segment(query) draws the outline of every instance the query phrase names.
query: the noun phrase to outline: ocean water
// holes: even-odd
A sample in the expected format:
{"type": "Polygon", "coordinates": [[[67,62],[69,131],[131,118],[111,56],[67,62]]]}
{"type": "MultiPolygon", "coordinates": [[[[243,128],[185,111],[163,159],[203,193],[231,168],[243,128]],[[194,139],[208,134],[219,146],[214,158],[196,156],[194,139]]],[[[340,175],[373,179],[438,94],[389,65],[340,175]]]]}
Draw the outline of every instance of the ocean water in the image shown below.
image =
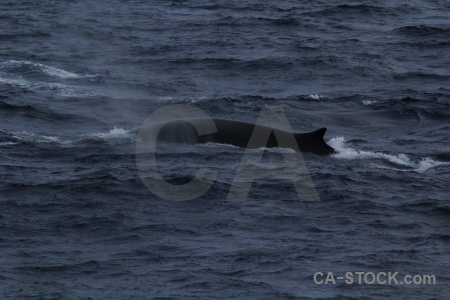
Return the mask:
{"type": "MultiPolygon", "coordinates": [[[[412,1],[211,1],[117,1],[5,1],[0,4],[0,299],[447,299],[450,282],[450,151],[450,3],[442,0],[412,1]],[[301,201],[291,181],[275,180],[255,181],[245,202],[225,201],[244,154],[244,149],[222,144],[194,145],[162,145],[158,150],[158,167],[166,180],[174,184],[187,183],[203,164],[220,174],[209,191],[195,200],[176,202],[162,199],[147,189],[138,174],[135,157],[136,137],[127,131],[140,125],[156,109],[173,104],[193,105],[214,117],[255,122],[264,106],[281,106],[294,131],[305,132],[327,126],[326,142],[338,152],[326,157],[305,153],[303,157],[321,201],[301,201]],[[315,272],[332,272],[337,276],[357,271],[436,275],[435,285],[347,284],[339,280],[334,284],[314,284],[315,272]]],[[[261,149],[266,160],[279,160],[282,149],[261,149]]]]}

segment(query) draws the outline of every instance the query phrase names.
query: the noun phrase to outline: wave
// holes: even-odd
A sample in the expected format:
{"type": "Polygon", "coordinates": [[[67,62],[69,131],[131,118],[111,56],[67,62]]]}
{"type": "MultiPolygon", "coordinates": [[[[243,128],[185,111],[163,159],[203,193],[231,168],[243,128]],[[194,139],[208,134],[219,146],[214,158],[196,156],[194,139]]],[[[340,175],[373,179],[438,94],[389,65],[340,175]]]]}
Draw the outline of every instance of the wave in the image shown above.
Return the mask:
{"type": "MultiPolygon", "coordinates": [[[[312,12],[312,14],[316,14],[320,16],[331,16],[343,14],[350,14],[354,16],[366,17],[368,15],[384,15],[382,14],[391,15],[397,15],[396,11],[387,7],[376,6],[364,4],[356,4],[352,5],[346,4],[338,5],[322,9],[321,10],[312,12]]],[[[304,14],[310,14],[309,12],[304,14]]]]}
{"type": "Polygon", "coordinates": [[[413,36],[423,36],[428,37],[431,35],[435,35],[437,34],[442,35],[442,34],[446,36],[450,34],[450,28],[445,27],[441,26],[425,25],[408,25],[400,27],[399,27],[393,30],[396,32],[402,34],[413,36]]]}
{"type": "MultiPolygon", "coordinates": [[[[389,164],[378,164],[377,167],[400,171],[412,171],[420,173],[424,173],[433,168],[450,166],[450,162],[445,162],[437,161],[427,157],[416,161],[404,154],[395,155],[372,151],[358,150],[351,148],[346,145],[344,137],[335,137],[326,142],[338,152],[331,156],[338,159],[355,160],[382,160],[389,164]]],[[[108,131],[80,135],[76,138],[70,139],[59,136],[47,135],[41,135],[24,131],[11,131],[0,129],[0,147],[16,145],[23,143],[52,143],[64,145],[65,144],[74,144],[94,142],[129,142],[137,137],[128,130],[116,127],[108,131]]],[[[252,149],[251,151],[255,152],[290,153],[294,153],[294,150],[287,148],[269,148],[263,147],[258,149],[252,149]]],[[[224,147],[232,149],[237,147],[230,145],[215,143],[206,143],[198,146],[205,147],[221,148],[224,147]]]]}
{"type": "Polygon", "coordinates": [[[1,33],[0,36],[0,40],[4,41],[10,39],[21,39],[29,37],[36,37],[40,38],[45,37],[50,37],[52,36],[50,33],[42,31],[33,31],[32,32],[28,32],[8,33],[1,33]]]}
{"type": "Polygon", "coordinates": [[[5,62],[0,62],[0,70],[6,71],[6,73],[22,74],[41,74],[62,79],[74,79],[95,77],[99,75],[81,75],[61,69],[43,64],[28,61],[16,60],[10,60],[5,62]]]}
{"type": "Polygon", "coordinates": [[[0,146],[7,146],[19,144],[18,142],[0,142],[0,146]]]}
{"type": "Polygon", "coordinates": [[[444,80],[446,81],[450,79],[450,74],[440,73],[435,70],[431,71],[421,71],[405,72],[401,72],[393,73],[392,76],[395,79],[403,80],[408,79],[427,79],[440,80],[444,80]]]}
{"type": "Polygon", "coordinates": [[[368,106],[378,103],[378,101],[374,100],[363,100],[362,103],[363,105],[368,106]]]}
{"type": "Polygon", "coordinates": [[[71,141],[59,139],[61,138],[54,136],[39,135],[30,132],[22,131],[9,131],[0,129],[0,138],[7,141],[3,141],[1,145],[8,145],[19,144],[25,142],[48,143],[66,143],[71,141]]]}
{"type": "Polygon", "coordinates": [[[271,24],[281,26],[297,26],[302,24],[297,20],[296,19],[291,17],[281,18],[272,18],[260,17],[256,17],[258,18],[253,18],[250,20],[255,20],[264,22],[268,22],[271,24]]]}
{"type": "Polygon", "coordinates": [[[55,136],[41,135],[25,131],[11,131],[0,129],[0,146],[8,146],[15,145],[23,143],[44,143],[67,144],[88,142],[93,140],[98,141],[126,140],[135,139],[135,135],[131,134],[128,130],[121,128],[114,127],[114,129],[112,129],[107,132],[102,132],[87,134],[83,134],[76,138],[72,139],[67,138],[60,136],[55,136]]]}
{"type": "Polygon", "coordinates": [[[98,78],[99,74],[93,75],[88,74],[82,75],[39,63],[20,60],[10,60],[6,61],[0,62],[0,86],[4,85],[9,87],[25,89],[34,92],[45,91],[56,92],[63,97],[87,97],[104,96],[102,93],[94,92],[92,88],[61,83],[61,80],[71,80],[87,78],[98,78]]]}
{"type": "Polygon", "coordinates": [[[51,91],[58,92],[59,96],[66,97],[91,97],[104,96],[106,95],[100,92],[96,92],[89,88],[85,87],[63,84],[62,83],[48,82],[32,81],[24,79],[12,78],[4,78],[0,77],[0,86],[3,85],[11,87],[20,88],[36,92],[39,91],[51,91]]]}
{"type": "Polygon", "coordinates": [[[103,140],[119,139],[123,139],[126,138],[126,139],[134,137],[135,136],[128,131],[130,130],[126,130],[122,128],[117,128],[115,125],[114,129],[112,129],[108,132],[103,132],[87,134],[83,135],[83,137],[98,139],[103,140]]]}
{"type": "Polygon", "coordinates": [[[52,122],[59,121],[77,120],[78,122],[81,119],[90,120],[86,117],[70,113],[52,110],[48,105],[40,103],[26,104],[28,103],[20,103],[16,101],[11,101],[3,100],[5,101],[0,100],[0,111],[8,111],[13,114],[19,114],[22,116],[47,120],[51,120],[52,122]]]}
{"type": "Polygon", "coordinates": [[[168,102],[172,104],[185,103],[196,104],[194,103],[209,102],[219,103],[223,102],[226,106],[230,103],[245,103],[266,102],[277,101],[292,100],[302,102],[323,101],[331,101],[336,102],[341,99],[333,98],[327,96],[319,94],[306,94],[302,95],[295,95],[283,97],[273,97],[261,95],[250,95],[230,96],[222,97],[218,96],[214,97],[202,96],[176,97],[163,96],[154,99],[162,102],[168,102]]]}
{"type": "Polygon", "coordinates": [[[286,99],[290,100],[307,101],[314,100],[327,101],[331,101],[336,102],[340,99],[338,98],[331,98],[331,97],[319,94],[307,94],[305,95],[301,95],[286,97],[286,99]]]}
{"type": "Polygon", "coordinates": [[[420,119],[424,118],[432,120],[448,120],[449,115],[450,113],[448,109],[448,96],[428,94],[426,98],[416,98],[406,97],[398,99],[387,99],[383,100],[381,99],[368,103],[369,102],[362,103],[365,105],[369,105],[375,109],[387,109],[391,112],[396,112],[398,117],[408,117],[408,116],[420,119]]]}
{"type": "MultiPolygon", "coordinates": [[[[289,68],[293,67],[294,63],[290,59],[286,58],[278,57],[270,57],[248,58],[244,59],[236,58],[205,57],[206,58],[189,58],[185,57],[183,58],[179,58],[167,60],[165,62],[175,65],[192,66],[200,65],[210,67],[220,68],[222,70],[232,70],[249,71],[254,72],[261,69],[267,70],[268,69],[276,69],[285,70],[289,68]]],[[[315,63],[315,60],[312,62],[315,63]]]]}
{"type": "Polygon", "coordinates": [[[332,155],[333,158],[352,160],[370,159],[375,160],[382,160],[388,162],[397,166],[397,168],[389,167],[390,166],[377,165],[377,167],[401,171],[413,171],[419,173],[424,173],[431,169],[441,166],[450,166],[450,162],[444,162],[436,161],[430,158],[423,158],[419,161],[415,161],[406,155],[402,154],[395,155],[378,152],[359,150],[354,149],[346,146],[344,137],[337,137],[328,141],[328,144],[338,152],[332,155]]]}

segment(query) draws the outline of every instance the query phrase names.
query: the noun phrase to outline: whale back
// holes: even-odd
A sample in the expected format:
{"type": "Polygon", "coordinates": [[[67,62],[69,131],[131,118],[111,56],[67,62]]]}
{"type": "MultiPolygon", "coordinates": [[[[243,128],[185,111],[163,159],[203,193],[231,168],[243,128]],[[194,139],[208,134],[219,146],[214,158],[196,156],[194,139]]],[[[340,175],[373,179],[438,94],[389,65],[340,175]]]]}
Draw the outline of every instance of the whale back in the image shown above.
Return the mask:
{"type": "MultiPolygon", "coordinates": [[[[255,124],[240,121],[221,119],[214,119],[214,121],[217,126],[218,131],[212,138],[214,142],[229,144],[246,148],[255,128],[255,124]]],[[[335,153],[334,148],[330,147],[324,140],[324,136],[328,128],[321,128],[315,131],[307,133],[293,133],[297,142],[298,146],[302,152],[309,152],[320,155],[329,155],[335,153]]],[[[267,143],[266,147],[275,147],[279,146],[276,138],[273,131],[272,132],[267,143]]],[[[269,128],[272,130],[276,130],[280,136],[285,136],[292,133],[276,128],[269,128]]],[[[260,125],[259,126],[267,128],[266,126],[260,125]]],[[[211,137],[209,137],[209,141],[211,141],[211,137]]]]}
{"type": "MultiPolygon", "coordinates": [[[[192,144],[213,142],[216,143],[229,144],[243,148],[247,147],[255,128],[255,124],[240,121],[221,119],[213,119],[217,128],[216,132],[205,135],[199,136],[193,124],[200,125],[204,124],[205,119],[189,119],[189,121],[185,120],[174,120],[161,127],[157,136],[157,140],[166,142],[192,144]]],[[[297,142],[298,146],[302,152],[310,152],[321,155],[328,155],[335,152],[333,148],[326,144],[324,140],[324,135],[327,129],[321,128],[315,131],[307,133],[293,133],[297,142]]],[[[142,127],[129,131],[132,133],[138,134],[145,140],[145,132],[153,129],[142,127]]],[[[272,131],[266,147],[278,147],[278,142],[272,131]]],[[[292,133],[276,128],[270,128],[283,135],[292,133]]]]}

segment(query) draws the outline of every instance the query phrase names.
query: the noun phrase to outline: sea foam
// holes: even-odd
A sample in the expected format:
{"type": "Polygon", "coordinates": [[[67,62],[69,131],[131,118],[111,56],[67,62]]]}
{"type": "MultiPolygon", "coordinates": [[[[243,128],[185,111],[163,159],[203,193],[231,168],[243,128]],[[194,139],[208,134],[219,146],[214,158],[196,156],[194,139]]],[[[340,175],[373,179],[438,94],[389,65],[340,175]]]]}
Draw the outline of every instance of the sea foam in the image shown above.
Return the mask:
{"type": "MultiPolygon", "coordinates": [[[[423,173],[433,168],[440,166],[449,166],[450,162],[444,162],[436,161],[430,158],[423,158],[418,161],[413,160],[408,156],[404,154],[399,154],[395,155],[378,152],[370,151],[358,150],[351,148],[346,145],[344,137],[337,137],[329,140],[328,144],[338,152],[332,155],[332,157],[340,159],[356,160],[361,159],[378,159],[390,162],[403,168],[402,169],[390,168],[391,169],[406,171],[414,171],[419,173],[423,173]]],[[[388,168],[385,166],[379,166],[382,168],[388,168]]]]}

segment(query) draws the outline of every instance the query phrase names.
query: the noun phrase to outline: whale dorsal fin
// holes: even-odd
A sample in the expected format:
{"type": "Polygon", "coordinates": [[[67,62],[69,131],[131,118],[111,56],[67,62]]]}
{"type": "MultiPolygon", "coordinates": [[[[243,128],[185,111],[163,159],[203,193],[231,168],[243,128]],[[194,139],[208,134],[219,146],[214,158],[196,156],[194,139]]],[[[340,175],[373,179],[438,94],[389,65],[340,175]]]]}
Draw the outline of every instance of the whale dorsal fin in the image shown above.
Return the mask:
{"type": "Polygon", "coordinates": [[[313,132],[313,135],[316,137],[323,139],[324,136],[327,130],[327,128],[321,128],[313,132]]]}

